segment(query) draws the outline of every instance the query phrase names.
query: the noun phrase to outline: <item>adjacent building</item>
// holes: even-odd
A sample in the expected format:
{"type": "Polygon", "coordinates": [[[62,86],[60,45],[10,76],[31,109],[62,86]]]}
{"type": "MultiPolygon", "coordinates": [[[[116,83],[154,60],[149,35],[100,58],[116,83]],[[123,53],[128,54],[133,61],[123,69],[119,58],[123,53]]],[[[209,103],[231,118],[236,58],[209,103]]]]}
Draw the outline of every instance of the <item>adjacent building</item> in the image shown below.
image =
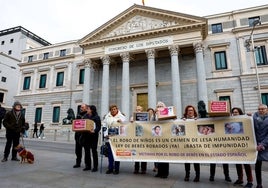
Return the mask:
{"type": "Polygon", "coordinates": [[[77,113],[80,105],[84,103],[96,105],[101,116],[103,116],[108,112],[110,104],[117,104],[122,112],[129,118],[137,105],[141,105],[145,109],[149,107],[155,108],[157,101],[162,101],[168,106],[175,106],[177,110],[177,116],[181,118],[185,106],[189,104],[197,106],[198,101],[202,100],[207,104],[209,100],[229,100],[231,107],[240,107],[247,112],[252,112],[256,110],[259,102],[268,103],[268,83],[267,79],[268,73],[267,59],[268,39],[268,20],[267,5],[238,10],[202,17],[134,4],[124,11],[78,41],[73,41],[25,50],[22,54],[22,61],[19,65],[21,70],[20,81],[18,85],[18,93],[15,98],[23,103],[28,121],[33,122],[43,122],[47,125],[58,125],[67,114],[67,109],[72,108],[77,113]]]}
{"type": "Polygon", "coordinates": [[[42,46],[47,46],[51,44],[28,30],[20,26],[19,26],[0,31],[0,89],[0,102],[4,107],[9,108],[11,107],[14,101],[14,97],[17,93],[20,69],[18,65],[21,61],[22,56],[21,52],[26,49],[31,49],[42,46]]]}

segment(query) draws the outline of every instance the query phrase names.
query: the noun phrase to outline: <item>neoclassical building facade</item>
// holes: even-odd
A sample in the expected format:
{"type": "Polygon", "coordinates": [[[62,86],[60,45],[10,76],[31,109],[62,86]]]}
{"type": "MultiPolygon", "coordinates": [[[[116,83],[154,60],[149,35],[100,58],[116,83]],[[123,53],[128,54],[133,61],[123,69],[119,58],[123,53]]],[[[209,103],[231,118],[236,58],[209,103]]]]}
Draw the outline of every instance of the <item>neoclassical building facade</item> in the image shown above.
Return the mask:
{"type": "Polygon", "coordinates": [[[189,104],[197,106],[198,101],[202,100],[207,104],[209,100],[229,100],[232,107],[237,106],[248,112],[256,111],[260,96],[263,103],[268,103],[268,82],[266,78],[268,71],[267,60],[268,38],[268,15],[267,11],[268,5],[239,10],[203,17],[194,16],[135,4],[78,41],[71,41],[53,45],[24,51],[21,64],[21,80],[18,87],[18,93],[15,98],[21,101],[25,108],[27,118],[30,122],[41,121],[48,125],[60,124],[63,118],[67,116],[66,112],[70,107],[76,112],[82,103],[93,104],[97,106],[100,115],[103,116],[108,112],[110,104],[117,104],[122,112],[129,118],[137,105],[141,105],[145,109],[149,107],[155,108],[157,102],[162,101],[168,106],[175,106],[177,116],[181,118],[185,106],[189,104]],[[262,25],[255,25],[259,19],[262,25]],[[251,46],[255,46],[254,51],[251,46]]]}

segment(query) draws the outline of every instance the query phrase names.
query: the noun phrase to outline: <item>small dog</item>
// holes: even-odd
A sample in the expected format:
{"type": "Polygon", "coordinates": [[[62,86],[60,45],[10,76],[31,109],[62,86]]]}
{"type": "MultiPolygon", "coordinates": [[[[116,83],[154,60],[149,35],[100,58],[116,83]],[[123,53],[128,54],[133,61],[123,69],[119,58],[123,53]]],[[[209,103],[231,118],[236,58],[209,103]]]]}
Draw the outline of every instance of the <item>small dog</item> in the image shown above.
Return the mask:
{"type": "Polygon", "coordinates": [[[21,163],[26,162],[30,163],[31,164],[35,163],[34,162],[34,156],[31,152],[26,150],[25,147],[24,147],[20,144],[16,147],[14,148],[16,149],[18,153],[21,158],[21,163]]]}

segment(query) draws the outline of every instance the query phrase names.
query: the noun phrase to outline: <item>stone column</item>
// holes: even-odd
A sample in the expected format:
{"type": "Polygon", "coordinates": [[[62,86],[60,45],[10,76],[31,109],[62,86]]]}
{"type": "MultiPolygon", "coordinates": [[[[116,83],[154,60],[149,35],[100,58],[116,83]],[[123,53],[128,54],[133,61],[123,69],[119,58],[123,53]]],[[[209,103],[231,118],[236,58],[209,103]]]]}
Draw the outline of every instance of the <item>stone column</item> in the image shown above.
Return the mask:
{"type": "Polygon", "coordinates": [[[202,43],[196,43],[195,45],[194,43],[194,48],[196,57],[197,75],[198,93],[198,101],[203,100],[206,105],[208,104],[207,89],[206,79],[205,66],[203,56],[203,48],[202,43]]]}
{"type": "Polygon", "coordinates": [[[122,80],[122,90],[121,107],[122,108],[121,111],[126,115],[126,119],[129,119],[129,115],[130,109],[129,105],[130,97],[129,80],[129,53],[127,52],[125,52],[120,54],[121,57],[123,62],[122,80]]]}
{"type": "Polygon", "coordinates": [[[38,71],[36,67],[34,70],[33,78],[32,93],[36,93],[36,88],[39,88],[39,83],[37,83],[37,80],[41,80],[39,79],[41,78],[37,79],[38,73],[37,74],[38,71]]]}
{"type": "Polygon", "coordinates": [[[155,69],[155,51],[154,49],[150,49],[145,51],[147,55],[148,61],[148,107],[153,108],[153,110],[156,106],[157,101],[156,94],[156,86],[155,69]]]}
{"type": "Polygon", "coordinates": [[[172,80],[172,91],[173,105],[176,107],[177,117],[181,117],[182,115],[182,111],[181,92],[180,78],[179,71],[179,67],[178,50],[178,46],[170,46],[169,49],[171,57],[171,62],[172,80]]]}
{"type": "Polygon", "coordinates": [[[67,87],[65,87],[71,91],[72,89],[72,69],[73,63],[72,62],[68,62],[68,68],[67,83],[67,87]]]}
{"type": "Polygon", "coordinates": [[[103,69],[102,84],[102,88],[101,105],[101,118],[109,112],[109,72],[110,58],[109,56],[105,56],[101,58],[103,65],[103,69]]]}
{"type": "Polygon", "coordinates": [[[50,68],[50,74],[49,81],[48,90],[51,91],[52,91],[54,86],[55,86],[54,78],[55,72],[54,73],[55,69],[55,68],[56,67],[52,66],[50,68]]]}
{"type": "Polygon", "coordinates": [[[84,76],[83,93],[83,101],[82,99],[83,103],[84,103],[89,105],[91,101],[90,85],[91,81],[90,76],[92,65],[92,63],[90,59],[89,58],[84,60],[84,66],[85,72],[84,76]]]}

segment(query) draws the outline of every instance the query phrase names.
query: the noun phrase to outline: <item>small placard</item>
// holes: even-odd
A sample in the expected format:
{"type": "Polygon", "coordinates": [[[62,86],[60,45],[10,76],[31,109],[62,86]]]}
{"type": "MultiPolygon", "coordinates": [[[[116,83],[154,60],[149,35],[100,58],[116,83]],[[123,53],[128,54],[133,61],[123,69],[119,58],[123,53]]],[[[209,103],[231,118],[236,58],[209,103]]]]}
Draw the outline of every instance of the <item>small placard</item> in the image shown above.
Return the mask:
{"type": "Polygon", "coordinates": [[[174,119],[178,118],[177,117],[176,114],[176,108],[173,106],[168,106],[170,107],[166,107],[158,111],[157,112],[157,116],[158,120],[174,119]]]}
{"type": "Polygon", "coordinates": [[[211,113],[212,112],[227,112],[227,107],[228,105],[227,101],[211,101],[210,106],[211,113]]]}
{"type": "Polygon", "coordinates": [[[135,112],[133,116],[134,117],[134,121],[149,121],[149,113],[147,112],[135,112]]]}
{"type": "Polygon", "coordinates": [[[230,116],[230,109],[229,102],[227,101],[209,101],[208,104],[208,114],[210,117],[225,116],[230,116]]]}
{"type": "Polygon", "coordinates": [[[76,119],[78,120],[73,120],[72,126],[72,130],[75,131],[87,131],[94,132],[95,126],[95,125],[94,121],[87,119],[76,119]]]}

